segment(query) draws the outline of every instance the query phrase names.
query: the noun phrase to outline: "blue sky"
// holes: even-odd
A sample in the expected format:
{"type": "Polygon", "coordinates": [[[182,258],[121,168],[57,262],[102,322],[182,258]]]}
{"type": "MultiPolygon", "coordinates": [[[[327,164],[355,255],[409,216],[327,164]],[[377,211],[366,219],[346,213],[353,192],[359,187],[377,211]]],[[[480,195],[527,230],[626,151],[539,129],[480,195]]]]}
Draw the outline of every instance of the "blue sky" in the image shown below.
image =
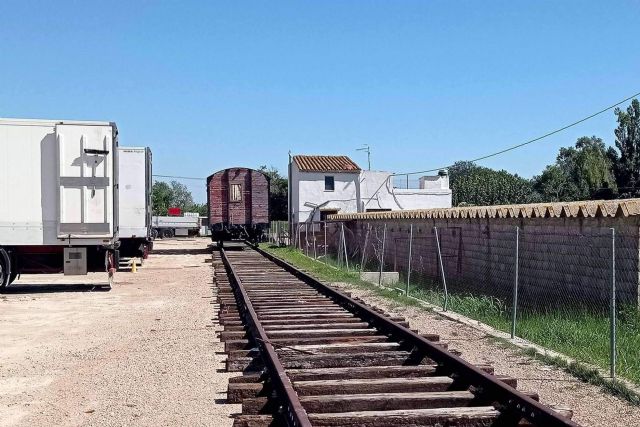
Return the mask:
{"type": "MultiPolygon", "coordinates": [[[[491,152],[545,133],[640,91],[640,24],[640,2],[540,1],[357,1],[321,1],[197,2],[189,1],[57,2],[4,1],[0,3],[0,117],[115,120],[120,130],[121,145],[147,145],[153,149],[155,174],[204,177],[224,167],[272,165],[286,172],[287,152],[311,154],[347,154],[364,167],[367,156],[354,150],[367,142],[372,148],[372,168],[399,172],[429,169],[491,152]]],[[[612,145],[616,118],[611,112],[531,146],[481,163],[531,177],[553,161],[559,147],[572,144],[579,136],[596,134],[612,145]]],[[[204,182],[185,180],[198,200],[205,201],[204,182]]]]}

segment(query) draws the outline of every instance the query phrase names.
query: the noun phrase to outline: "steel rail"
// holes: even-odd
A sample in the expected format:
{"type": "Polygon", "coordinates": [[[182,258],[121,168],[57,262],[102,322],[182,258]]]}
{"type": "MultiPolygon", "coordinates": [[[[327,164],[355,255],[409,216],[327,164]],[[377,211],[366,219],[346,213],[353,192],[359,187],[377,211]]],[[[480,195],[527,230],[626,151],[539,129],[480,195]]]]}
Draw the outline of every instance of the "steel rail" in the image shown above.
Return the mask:
{"type": "Polygon", "coordinates": [[[289,426],[294,427],[311,427],[311,423],[294,389],[292,384],[285,371],[272,344],[271,344],[246,291],[234,267],[226,255],[225,250],[221,248],[222,260],[234,283],[233,289],[238,305],[239,311],[250,334],[259,348],[261,357],[280,400],[285,408],[284,415],[289,426]]]}
{"type": "Polygon", "coordinates": [[[470,363],[432,343],[425,338],[405,327],[393,321],[343,293],[321,282],[315,278],[256,246],[250,245],[260,254],[280,266],[320,292],[330,297],[337,303],[363,320],[369,322],[375,327],[411,348],[413,354],[421,360],[425,357],[432,359],[441,367],[441,372],[452,376],[458,385],[464,384],[475,388],[474,393],[479,399],[489,403],[497,403],[497,408],[501,413],[496,425],[517,425],[522,418],[535,425],[548,427],[580,427],[578,424],[504,383],[495,377],[479,369],[470,363]]]}

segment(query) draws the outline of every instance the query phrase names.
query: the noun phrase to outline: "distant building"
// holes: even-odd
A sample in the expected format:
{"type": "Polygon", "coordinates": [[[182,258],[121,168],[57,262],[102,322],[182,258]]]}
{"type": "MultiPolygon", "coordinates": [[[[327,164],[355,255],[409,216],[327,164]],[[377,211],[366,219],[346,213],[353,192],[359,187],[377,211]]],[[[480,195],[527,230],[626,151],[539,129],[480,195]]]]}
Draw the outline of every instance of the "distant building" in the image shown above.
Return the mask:
{"type": "Polygon", "coordinates": [[[418,188],[394,188],[392,174],[387,172],[363,170],[347,156],[317,156],[297,155],[292,157],[289,180],[290,196],[290,213],[292,222],[324,221],[328,215],[339,213],[351,213],[414,209],[443,208],[451,207],[452,200],[447,171],[442,171],[436,176],[424,176],[419,179],[418,188]]]}

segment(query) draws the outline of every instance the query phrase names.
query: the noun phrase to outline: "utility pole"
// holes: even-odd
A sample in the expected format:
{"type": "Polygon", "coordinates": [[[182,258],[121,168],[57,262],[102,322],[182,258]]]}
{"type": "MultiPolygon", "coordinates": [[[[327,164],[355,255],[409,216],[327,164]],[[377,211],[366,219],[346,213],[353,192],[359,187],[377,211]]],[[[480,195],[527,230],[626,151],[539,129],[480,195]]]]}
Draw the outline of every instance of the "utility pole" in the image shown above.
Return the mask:
{"type": "Polygon", "coordinates": [[[371,153],[370,148],[368,144],[363,144],[363,147],[355,150],[358,151],[364,151],[367,153],[368,163],[368,170],[371,170],[371,164],[370,159],[371,153]]]}
{"type": "Polygon", "coordinates": [[[294,229],[293,224],[294,219],[293,215],[292,196],[292,155],[289,149],[288,156],[288,177],[287,184],[288,182],[287,190],[287,194],[288,198],[287,203],[287,216],[289,232],[289,246],[291,246],[291,243],[294,229]]]}

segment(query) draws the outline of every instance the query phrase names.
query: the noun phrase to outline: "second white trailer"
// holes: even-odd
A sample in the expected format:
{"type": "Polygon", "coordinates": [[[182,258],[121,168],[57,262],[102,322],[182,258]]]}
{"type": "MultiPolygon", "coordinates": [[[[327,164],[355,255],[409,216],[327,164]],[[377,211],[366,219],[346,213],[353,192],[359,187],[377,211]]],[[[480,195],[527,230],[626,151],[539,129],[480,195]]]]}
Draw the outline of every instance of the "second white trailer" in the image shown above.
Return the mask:
{"type": "Polygon", "coordinates": [[[120,147],[118,151],[119,165],[119,233],[120,243],[119,254],[123,257],[131,257],[146,258],[152,246],[151,230],[152,206],[151,192],[152,188],[152,153],[148,147],[120,147]]]}

